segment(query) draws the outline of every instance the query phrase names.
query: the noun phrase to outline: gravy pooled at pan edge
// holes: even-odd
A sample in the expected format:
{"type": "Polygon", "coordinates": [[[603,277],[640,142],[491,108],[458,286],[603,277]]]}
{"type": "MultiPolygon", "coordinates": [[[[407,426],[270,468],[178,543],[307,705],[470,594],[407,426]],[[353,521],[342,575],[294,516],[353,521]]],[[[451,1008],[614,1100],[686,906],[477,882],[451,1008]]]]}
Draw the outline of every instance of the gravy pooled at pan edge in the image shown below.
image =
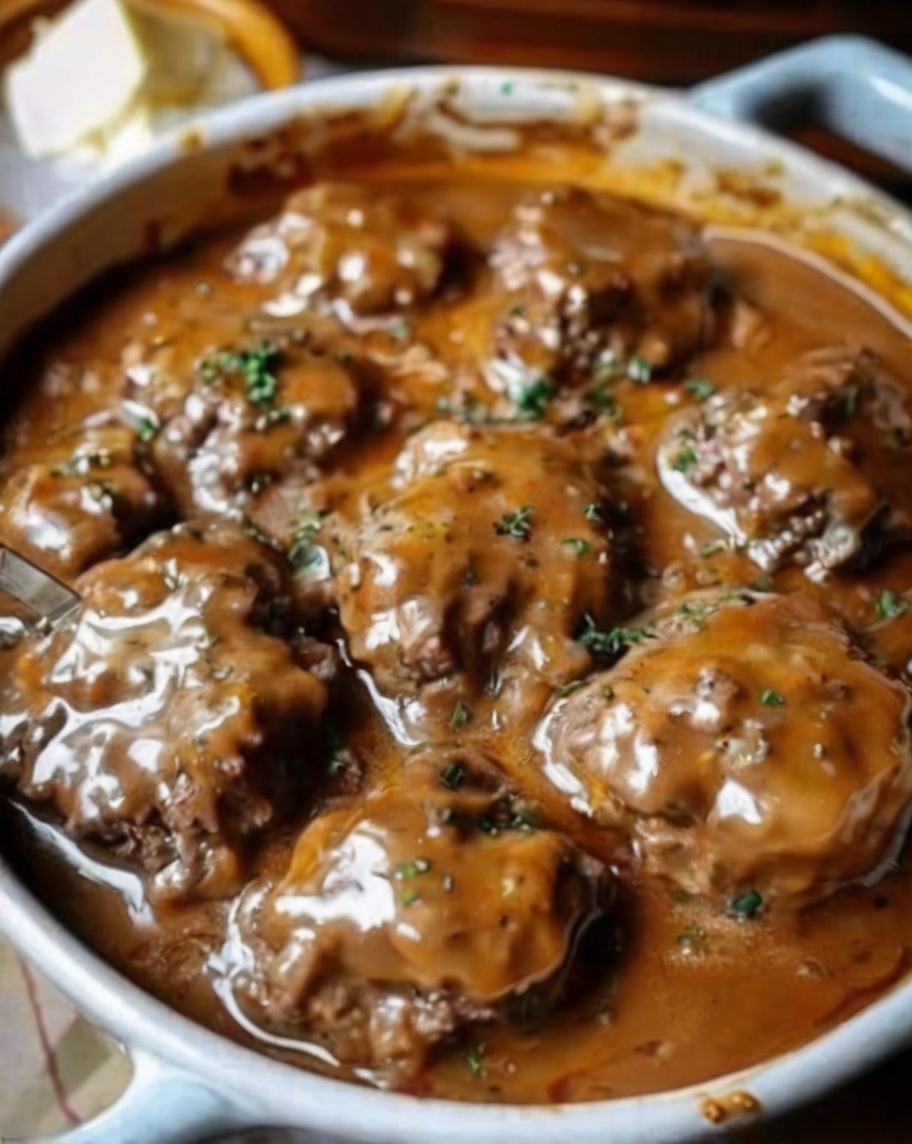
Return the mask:
{"type": "Polygon", "coordinates": [[[59,316],[4,371],[5,389],[26,395],[5,426],[0,537],[79,589],[85,602],[71,622],[44,636],[6,620],[0,747],[4,851],[67,923],[119,969],[171,1005],[221,1032],[310,1069],[420,1094],[508,1102],[588,1100],[696,1083],[802,1045],[875,999],[907,974],[912,946],[912,893],[903,846],[912,798],[909,668],[912,638],[912,390],[905,335],[882,313],[811,265],[751,239],[705,235],[685,220],[570,187],[385,171],[356,183],[318,183],[294,192],[275,216],[110,278],[59,316]]]}

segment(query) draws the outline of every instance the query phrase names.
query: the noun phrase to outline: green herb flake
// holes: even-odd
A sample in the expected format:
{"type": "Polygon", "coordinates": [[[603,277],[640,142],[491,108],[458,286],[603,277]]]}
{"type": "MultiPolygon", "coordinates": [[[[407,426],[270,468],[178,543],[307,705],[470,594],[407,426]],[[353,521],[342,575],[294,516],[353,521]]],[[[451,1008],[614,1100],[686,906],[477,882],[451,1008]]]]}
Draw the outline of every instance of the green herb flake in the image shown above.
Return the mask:
{"type": "Polygon", "coordinates": [[[760,694],[760,702],[763,706],[770,707],[779,707],[785,705],[785,699],[782,694],[774,690],[766,689],[760,694]]]}
{"type": "Polygon", "coordinates": [[[716,610],[716,605],[712,602],[696,603],[689,601],[677,607],[675,614],[680,617],[691,620],[699,632],[706,629],[708,619],[716,610]]]}
{"type": "Polygon", "coordinates": [[[527,505],[507,513],[494,526],[496,534],[518,541],[528,540],[532,530],[532,517],[534,510],[533,506],[527,505]]]}
{"type": "Polygon", "coordinates": [[[750,890],[730,900],[729,909],[732,914],[743,919],[749,919],[755,917],[763,907],[763,898],[757,890],[750,890]]]}
{"type": "Polygon", "coordinates": [[[587,614],[584,618],[582,631],[576,636],[576,640],[596,656],[618,656],[629,647],[639,643],[652,636],[652,632],[645,628],[615,628],[608,632],[598,629],[592,617],[587,614]]]}
{"type": "Polygon", "coordinates": [[[320,549],[312,542],[321,529],[321,524],[319,520],[310,519],[301,524],[295,532],[288,554],[289,562],[296,571],[303,571],[314,567],[321,559],[320,549]]]}
{"type": "Polygon", "coordinates": [[[411,335],[411,329],[408,323],[404,319],[400,318],[394,320],[387,328],[387,332],[395,341],[405,341],[411,335]]]}
{"type": "Polygon", "coordinates": [[[530,383],[518,389],[513,396],[517,406],[525,420],[541,420],[545,415],[548,404],[554,392],[554,386],[552,380],[545,374],[530,383]]]}
{"type": "Polygon", "coordinates": [[[639,356],[632,356],[627,365],[627,375],[630,380],[637,384],[647,384],[651,382],[653,375],[653,365],[647,360],[639,356]]]}
{"type": "Polygon", "coordinates": [[[583,686],[585,681],[581,680],[576,680],[560,687],[557,692],[558,698],[563,698],[571,694],[583,686]]]}
{"type": "Polygon", "coordinates": [[[578,538],[567,538],[561,541],[561,546],[571,552],[578,558],[592,553],[592,545],[585,540],[578,538]]]}
{"type": "Polygon", "coordinates": [[[597,413],[614,422],[620,420],[622,412],[607,383],[602,382],[586,393],[586,400],[597,413]]]}
{"type": "Polygon", "coordinates": [[[410,888],[404,891],[401,896],[401,901],[403,906],[407,907],[413,904],[419,900],[419,895],[416,889],[410,888]]]}
{"type": "Polygon", "coordinates": [[[699,552],[699,556],[704,559],[709,558],[726,550],[728,546],[727,540],[718,540],[705,545],[699,552]]]}
{"type": "Polygon", "coordinates": [[[514,806],[509,823],[510,828],[516,829],[535,830],[539,824],[539,809],[535,804],[527,803],[521,803],[514,806]]]}
{"type": "Polygon", "coordinates": [[[842,395],[841,400],[842,408],[845,418],[853,418],[857,410],[857,404],[859,393],[859,385],[849,385],[842,395]]]}
{"type": "Polygon", "coordinates": [[[341,730],[335,720],[328,720],[325,733],[328,756],[326,764],[326,773],[331,777],[336,775],[343,770],[345,762],[345,745],[341,730]]]}
{"type": "Polygon", "coordinates": [[[586,505],[583,515],[590,522],[598,524],[604,524],[602,506],[596,502],[592,502],[586,505]]]}
{"type": "Polygon", "coordinates": [[[454,761],[448,765],[441,775],[441,781],[444,786],[451,790],[459,790],[464,784],[466,777],[466,770],[464,764],[459,761],[454,761]]]}
{"type": "Polygon", "coordinates": [[[211,384],[224,374],[239,374],[243,379],[248,400],[255,405],[268,406],[275,400],[278,386],[276,372],[281,356],[279,349],[267,340],[256,347],[239,351],[223,351],[198,363],[197,370],[204,383],[211,384]]]}
{"type": "Polygon", "coordinates": [[[395,872],[395,878],[400,881],[406,881],[411,880],[430,871],[432,863],[429,859],[423,857],[419,857],[412,860],[405,861],[396,867],[395,872]]]}
{"type": "Polygon", "coordinates": [[[439,415],[474,424],[482,424],[490,419],[490,410],[487,405],[467,394],[463,394],[458,404],[451,397],[443,396],[436,401],[436,411],[439,415]]]}
{"type": "Polygon", "coordinates": [[[467,706],[460,699],[457,703],[450,721],[451,727],[456,730],[461,730],[471,721],[471,713],[467,706]]]}
{"type": "Polygon", "coordinates": [[[875,601],[875,607],[879,618],[887,620],[897,618],[908,610],[908,602],[894,591],[890,589],[885,589],[880,592],[875,601]]]}
{"type": "Polygon", "coordinates": [[[137,426],[137,435],[140,442],[144,444],[150,443],[160,429],[160,422],[151,416],[143,416],[137,426]]]}
{"type": "Polygon", "coordinates": [[[692,378],[685,382],[684,387],[685,391],[698,402],[702,403],[709,399],[715,392],[715,386],[708,379],[702,378],[692,378]]]}
{"type": "Polygon", "coordinates": [[[465,1056],[471,1075],[476,1078],[484,1078],[486,1075],[486,1071],[483,1065],[483,1058],[485,1047],[483,1043],[479,1043],[478,1045],[469,1047],[465,1052],[465,1056]]]}
{"type": "Polygon", "coordinates": [[[697,454],[693,446],[688,440],[681,444],[677,455],[672,463],[672,467],[676,472],[687,473],[696,465],[698,459],[697,454]]]}

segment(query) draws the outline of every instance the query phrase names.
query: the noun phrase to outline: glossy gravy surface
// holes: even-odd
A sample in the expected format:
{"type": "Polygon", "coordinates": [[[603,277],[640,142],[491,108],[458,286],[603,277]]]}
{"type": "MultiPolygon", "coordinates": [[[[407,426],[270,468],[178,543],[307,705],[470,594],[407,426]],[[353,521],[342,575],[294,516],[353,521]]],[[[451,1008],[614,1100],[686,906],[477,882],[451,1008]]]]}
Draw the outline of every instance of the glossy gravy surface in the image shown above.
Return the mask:
{"type": "MultiPolygon", "coordinates": [[[[370,632],[359,637],[357,602],[341,601],[342,628],[332,608],[313,628],[321,640],[344,648],[330,703],[334,728],[360,768],[356,779],[343,768],[319,782],[315,800],[257,835],[247,882],[283,878],[302,824],[318,815],[342,813],[396,778],[406,750],[431,738],[427,727],[450,723],[449,738],[495,759],[515,793],[580,849],[618,871],[610,927],[586,953],[586,984],[528,1026],[499,1020],[468,1024],[443,1040],[415,1074],[392,1082],[409,1091],[464,1100],[523,1102],[586,1100],[664,1090],[708,1079],[796,1048],[865,1006],[906,976],[912,947],[912,886],[902,857],[870,886],[850,885],[796,910],[731,911],[631,862],[615,831],[550,781],[523,716],[531,689],[541,689],[543,710],[554,692],[608,665],[576,664],[573,647],[555,679],[526,678],[519,658],[516,706],[507,684],[496,697],[469,682],[445,683],[410,708],[392,709],[376,679],[399,668],[371,658],[370,632]]],[[[588,559],[601,542],[571,497],[536,505],[536,521],[554,531],[532,535],[523,551],[534,552],[530,599],[583,592],[586,611],[604,631],[686,592],[731,587],[802,594],[841,621],[861,648],[904,685],[912,652],[912,614],[888,604],[912,588],[912,553],[901,544],[887,549],[863,571],[839,569],[814,580],[793,563],[765,571],[741,551],[723,544],[720,529],[667,494],[656,474],[656,449],[668,420],[694,405],[685,381],[705,381],[710,388],[767,386],[803,353],[845,342],[875,352],[905,386],[912,386],[905,331],[818,269],[745,235],[709,235],[711,257],[732,293],[748,301],[763,331],[686,352],[685,363],[647,379],[612,378],[611,417],[563,425],[561,439],[616,456],[611,491],[633,554],[607,556],[580,585],[553,587],[561,572],[553,553],[569,538],[588,559]],[[600,581],[613,560],[610,590],[600,581]]],[[[3,845],[38,892],[81,937],[136,982],[179,1010],[232,1037],[302,1066],[355,1079],[378,1080],[369,1068],[333,1063],[321,1042],[263,1030],[215,971],[235,895],[188,901],[151,891],[129,856],[115,860],[92,840],[75,846],[60,830],[62,805],[34,799],[4,808],[3,845]]],[[[5,387],[27,393],[4,431],[3,470],[8,474],[41,453],[56,434],[121,401],[123,346],[157,336],[189,361],[234,337],[236,317],[259,310],[265,290],[228,273],[225,260],[242,236],[239,232],[212,238],[112,279],[48,323],[29,350],[5,368],[5,387]]],[[[472,289],[436,297],[410,311],[408,339],[434,346],[445,367],[442,380],[402,370],[382,430],[366,441],[343,441],[323,468],[320,508],[352,517],[365,498],[382,507],[401,492],[390,488],[389,466],[408,436],[451,410],[501,399],[474,380],[452,382],[465,365],[465,347],[484,340],[492,314],[472,289]]],[[[452,221],[475,248],[485,248],[527,186],[483,181],[395,179],[385,171],[381,185],[452,221]]],[[[472,508],[466,530],[488,536],[493,522],[528,503],[521,481],[537,477],[531,461],[528,470],[506,477],[509,501],[472,508]]],[[[311,481],[260,503],[251,514],[259,530],[281,535],[288,498],[311,481]]],[[[127,550],[153,528],[143,522],[122,537],[127,550]]],[[[429,564],[413,572],[420,584],[445,574],[429,564]]],[[[168,524],[175,510],[149,508],[149,518],[168,524]]],[[[803,714],[785,707],[800,740],[803,714]]],[[[408,552],[384,549],[387,561],[409,560],[408,552]]],[[[492,559],[484,577],[508,574],[492,559]]],[[[311,689],[306,699],[318,720],[320,703],[311,689]]],[[[420,502],[401,509],[425,520],[420,502]]],[[[522,432],[539,424],[519,417],[522,432]]],[[[401,333],[388,334],[393,354],[401,333]]]]}

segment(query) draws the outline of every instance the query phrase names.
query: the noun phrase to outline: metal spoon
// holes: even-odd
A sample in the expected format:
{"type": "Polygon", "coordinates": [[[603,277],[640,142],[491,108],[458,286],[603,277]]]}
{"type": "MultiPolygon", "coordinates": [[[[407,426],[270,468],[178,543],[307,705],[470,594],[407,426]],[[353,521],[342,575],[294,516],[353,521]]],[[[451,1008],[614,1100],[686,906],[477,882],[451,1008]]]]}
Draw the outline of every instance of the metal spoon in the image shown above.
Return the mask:
{"type": "Polygon", "coordinates": [[[80,595],[67,585],[14,550],[0,543],[0,590],[13,597],[27,607],[36,617],[36,625],[40,631],[49,631],[56,627],[76,610],[82,601],[80,595]]]}

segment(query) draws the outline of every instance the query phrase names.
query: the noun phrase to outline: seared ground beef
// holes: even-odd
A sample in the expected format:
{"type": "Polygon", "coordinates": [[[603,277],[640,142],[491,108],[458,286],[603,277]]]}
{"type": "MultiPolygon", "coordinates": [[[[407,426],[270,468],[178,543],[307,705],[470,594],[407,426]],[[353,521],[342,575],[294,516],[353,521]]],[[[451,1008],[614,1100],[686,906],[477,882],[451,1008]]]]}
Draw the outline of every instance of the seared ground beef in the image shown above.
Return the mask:
{"type": "Polygon", "coordinates": [[[278,316],[288,316],[312,308],[328,309],[344,322],[390,314],[425,302],[440,289],[456,242],[451,226],[401,196],[350,184],[323,184],[292,194],[275,220],[253,229],[228,258],[228,267],[237,278],[268,285],[275,292],[266,309],[278,316]]]}
{"type": "Polygon", "coordinates": [[[133,429],[110,419],[87,423],[43,446],[34,461],[13,469],[0,490],[0,539],[59,577],[70,579],[99,561],[115,555],[149,530],[165,513],[165,502],[136,463],[137,435],[133,429]]]}
{"type": "Polygon", "coordinates": [[[327,699],[326,684],[297,662],[288,638],[295,634],[290,588],[283,561],[230,523],[200,521],[154,536],[128,557],[99,564],[75,582],[85,602],[73,620],[49,636],[33,636],[20,648],[4,695],[0,729],[5,771],[28,800],[51,805],[73,837],[93,839],[150,871],[153,891],[162,898],[229,894],[244,876],[244,840],[299,805],[302,793],[323,766],[320,725],[327,699]]]}
{"type": "Polygon", "coordinates": [[[631,630],[632,647],[615,667],[592,676],[583,687],[555,703],[536,735],[548,777],[598,822],[630,838],[642,867],[686,890],[736,905],[744,895],[756,895],[764,905],[793,907],[823,898],[844,884],[872,876],[891,860],[912,789],[909,692],[864,661],[822,607],[803,597],[739,593],[697,593],[665,611],[643,617],[631,630]]]}
{"type": "Polygon", "coordinates": [[[871,354],[835,346],[803,356],[770,389],[742,388],[723,389],[699,407],[668,423],[658,454],[659,473],[666,488],[688,508],[714,521],[764,569],[772,570],[790,561],[801,565],[815,579],[834,569],[869,558],[886,543],[912,536],[912,497],[907,473],[912,452],[912,404],[907,393],[871,354]]]}
{"type": "Polygon", "coordinates": [[[538,192],[517,203],[506,226],[495,236],[489,254],[496,290],[503,293],[503,303],[493,325],[492,355],[486,371],[493,385],[514,395],[542,378],[555,387],[563,383],[588,384],[627,375],[644,382],[679,365],[708,341],[713,329],[713,283],[709,259],[696,232],[678,219],[632,204],[566,188],[538,192]]]}
{"type": "Polygon", "coordinates": [[[487,428],[440,421],[410,438],[395,464],[392,497],[366,512],[344,547],[339,576],[340,615],[353,657],[368,666],[381,690],[414,705],[428,734],[438,736],[459,702],[470,703],[484,691],[502,698],[504,709],[527,722],[540,710],[551,689],[579,676],[590,662],[586,650],[573,639],[586,614],[599,623],[609,622],[618,601],[609,530],[603,522],[604,489],[579,451],[557,437],[518,427],[487,428]]]}
{"type": "Polygon", "coordinates": [[[611,880],[606,870],[554,831],[540,827],[523,804],[510,796],[488,764],[454,746],[423,752],[405,766],[400,779],[358,804],[323,816],[304,829],[283,880],[253,886],[239,903],[221,965],[236,1000],[251,1019],[277,1034],[317,1040],[340,1062],[376,1069],[392,1083],[416,1073],[435,1044],[467,1024],[508,1020],[532,1022],[565,994],[581,934],[608,908],[611,880]]]}

